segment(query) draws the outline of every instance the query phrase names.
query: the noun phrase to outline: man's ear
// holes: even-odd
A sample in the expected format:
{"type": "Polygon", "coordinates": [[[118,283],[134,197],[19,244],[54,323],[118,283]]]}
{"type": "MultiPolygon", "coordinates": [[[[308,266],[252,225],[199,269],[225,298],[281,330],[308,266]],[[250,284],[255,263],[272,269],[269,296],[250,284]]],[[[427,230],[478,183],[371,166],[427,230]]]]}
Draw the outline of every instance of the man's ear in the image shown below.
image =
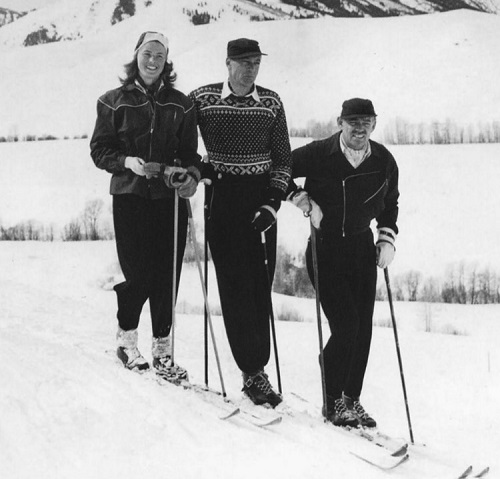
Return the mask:
{"type": "Polygon", "coordinates": [[[337,119],[337,125],[341,130],[342,128],[342,119],[343,118],[339,117],[337,119]]]}

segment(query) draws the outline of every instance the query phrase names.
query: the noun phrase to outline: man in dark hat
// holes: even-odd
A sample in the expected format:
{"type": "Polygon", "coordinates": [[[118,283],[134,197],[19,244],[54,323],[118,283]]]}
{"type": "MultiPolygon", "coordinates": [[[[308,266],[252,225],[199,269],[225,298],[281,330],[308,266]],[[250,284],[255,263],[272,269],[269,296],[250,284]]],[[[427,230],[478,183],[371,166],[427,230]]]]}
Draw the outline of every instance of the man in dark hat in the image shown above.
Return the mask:
{"type": "MultiPolygon", "coordinates": [[[[376,427],[376,422],[364,409],[359,400],[369,355],[372,332],[372,321],[376,289],[377,267],[386,268],[394,258],[398,211],[398,167],[391,153],[382,145],[369,139],[376,125],[376,116],[372,101],[354,97],[343,103],[341,113],[337,120],[340,131],[326,139],[310,143],[293,151],[292,178],[305,177],[304,189],[291,182],[288,199],[309,216],[316,229],[320,302],[329,323],[331,335],[324,349],[324,357],[327,401],[325,415],[334,425],[376,427]],[[377,224],[378,238],[375,245],[370,223],[374,218],[377,224]]],[[[309,275],[314,284],[314,273],[310,240],[305,254],[309,275]]]]}
{"type": "Polygon", "coordinates": [[[270,283],[274,274],[276,251],[276,217],[281,202],[285,197],[291,173],[291,154],[285,114],[281,100],[275,92],[255,84],[263,54],[256,40],[241,38],[228,42],[226,64],[229,73],[226,81],[200,87],[189,95],[195,106],[200,130],[207,152],[207,161],[202,175],[210,180],[207,204],[209,208],[206,229],[216,272],[222,310],[227,334],[233,355],[243,375],[243,391],[256,404],[269,404],[274,407],[281,402],[281,396],[274,391],[264,370],[270,358],[270,332],[269,319],[270,283]],[[264,247],[268,258],[268,272],[265,263],[264,247]],[[266,236],[264,246],[261,240],[262,232],[266,236]]]}

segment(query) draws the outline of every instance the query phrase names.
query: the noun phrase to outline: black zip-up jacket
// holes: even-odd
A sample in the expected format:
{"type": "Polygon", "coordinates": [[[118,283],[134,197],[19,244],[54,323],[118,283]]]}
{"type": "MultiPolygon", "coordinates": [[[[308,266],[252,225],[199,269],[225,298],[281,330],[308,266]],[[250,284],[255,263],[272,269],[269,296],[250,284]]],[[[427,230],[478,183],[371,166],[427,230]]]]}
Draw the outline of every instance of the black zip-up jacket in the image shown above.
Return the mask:
{"type": "MultiPolygon", "coordinates": [[[[398,184],[398,167],[392,155],[383,145],[370,140],[371,155],[362,162],[358,168],[354,168],[345,157],[340,146],[340,131],[329,138],[311,143],[292,151],[293,165],[292,178],[306,177],[304,188],[310,196],[321,208],[324,216],[321,225],[322,236],[332,238],[355,235],[367,231],[372,220],[376,218],[378,228],[389,227],[397,234],[398,200],[399,195],[398,184]]],[[[290,189],[296,187],[292,180],[290,189]]]]}
{"type": "Polygon", "coordinates": [[[163,179],[139,176],[129,169],[125,168],[124,163],[127,156],[138,157],[147,162],[156,162],[174,166],[174,159],[179,159],[182,167],[195,167],[200,169],[200,157],[197,153],[198,139],[195,109],[188,97],[176,89],[166,88],[162,83],[155,93],[150,92],[137,82],[108,91],[100,97],[97,103],[97,118],[93,135],[90,144],[92,158],[97,167],[112,173],[110,191],[111,195],[131,193],[147,198],[155,199],[173,196],[173,191],[167,188],[163,179]]]}

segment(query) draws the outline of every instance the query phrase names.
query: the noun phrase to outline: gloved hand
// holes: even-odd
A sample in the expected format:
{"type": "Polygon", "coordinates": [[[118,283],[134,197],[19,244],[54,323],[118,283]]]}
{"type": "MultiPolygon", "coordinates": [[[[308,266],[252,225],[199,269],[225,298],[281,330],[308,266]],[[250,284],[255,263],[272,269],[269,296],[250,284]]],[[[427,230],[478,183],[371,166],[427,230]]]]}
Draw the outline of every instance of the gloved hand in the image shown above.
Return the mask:
{"type": "Polygon", "coordinates": [[[143,176],[145,176],[144,167],[145,161],[138,157],[133,157],[127,156],[125,159],[124,166],[129,169],[133,171],[136,175],[143,176]]]}
{"type": "Polygon", "coordinates": [[[187,170],[183,168],[175,166],[165,166],[163,174],[163,178],[166,185],[169,188],[177,189],[184,183],[187,170]]]}
{"type": "Polygon", "coordinates": [[[153,178],[154,177],[158,177],[162,175],[166,167],[166,165],[161,163],[153,162],[149,162],[144,164],[144,171],[147,179],[153,178]]]}
{"type": "Polygon", "coordinates": [[[377,253],[377,265],[383,269],[389,266],[393,260],[395,255],[395,247],[394,245],[396,237],[396,233],[390,228],[383,227],[378,230],[378,238],[376,243],[377,253]]]}
{"type": "Polygon", "coordinates": [[[201,182],[207,185],[211,185],[214,180],[216,179],[217,175],[212,164],[211,164],[208,159],[208,155],[203,157],[203,161],[201,164],[201,182]]]}
{"type": "Polygon", "coordinates": [[[395,255],[395,248],[392,244],[385,242],[381,242],[376,245],[377,251],[377,264],[380,268],[384,269],[384,268],[388,267],[393,260],[395,255]]]}
{"type": "Polygon", "coordinates": [[[314,227],[318,229],[320,225],[323,215],[322,211],[320,207],[314,200],[310,198],[309,194],[303,188],[299,188],[294,192],[293,192],[288,196],[287,200],[293,204],[300,209],[306,217],[310,217],[312,223],[314,227]]]}
{"type": "Polygon", "coordinates": [[[184,176],[184,180],[182,184],[179,188],[179,196],[182,198],[190,198],[195,194],[200,177],[200,173],[198,169],[192,166],[187,168],[187,172],[184,176]]]}
{"type": "Polygon", "coordinates": [[[282,192],[276,188],[269,188],[266,193],[267,201],[256,211],[252,221],[253,228],[257,231],[261,233],[266,231],[273,226],[277,219],[277,211],[279,210],[281,203],[281,199],[283,196],[282,192]]]}

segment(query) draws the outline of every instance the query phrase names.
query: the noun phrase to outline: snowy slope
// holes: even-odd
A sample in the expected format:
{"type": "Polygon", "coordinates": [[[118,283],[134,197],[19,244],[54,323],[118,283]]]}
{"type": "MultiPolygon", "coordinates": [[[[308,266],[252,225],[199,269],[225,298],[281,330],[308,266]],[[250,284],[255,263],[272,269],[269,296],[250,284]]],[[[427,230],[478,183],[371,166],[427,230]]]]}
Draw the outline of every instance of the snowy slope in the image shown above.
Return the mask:
{"type": "Polygon", "coordinates": [[[337,116],[343,99],[354,96],[371,97],[379,111],[378,128],[382,132],[385,121],[399,116],[414,122],[451,119],[458,122],[492,121],[498,118],[500,99],[497,79],[500,75],[500,16],[463,11],[440,14],[382,19],[342,19],[330,18],[292,21],[228,23],[223,25],[189,26],[187,18],[176,16],[167,3],[153,6],[133,17],[86,39],[3,51],[0,69],[0,90],[10,94],[0,96],[0,109],[10,114],[0,116],[0,135],[52,134],[56,136],[90,134],[94,124],[96,99],[105,91],[118,85],[118,76],[123,74],[123,64],[129,61],[139,34],[146,29],[158,29],[166,32],[171,41],[171,56],[178,75],[178,87],[186,92],[205,83],[223,80],[228,74],[224,63],[227,40],[241,36],[256,37],[269,57],[264,58],[258,82],[279,92],[283,100],[290,126],[303,126],[313,119],[325,121],[337,116]]]}
{"type": "MultiPolygon", "coordinates": [[[[109,29],[118,20],[113,16],[119,2],[104,0],[56,0],[44,4],[21,19],[6,26],[0,30],[0,47],[10,47],[23,46],[28,36],[33,33],[45,29],[51,41],[66,41],[95,36],[109,29]]],[[[271,6],[267,7],[247,1],[237,0],[206,0],[202,3],[198,0],[187,0],[166,2],[161,0],[133,0],[135,15],[139,15],[146,10],[150,10],[149,15],[156,15],[161,8],[161,18],[168,18],[170,22],[179,22],[185,26],[194,27],[191,18],[196,11],[210,15],[211,21],[220,24],[237,21],[242,22],[251,22],[252,18],[285,19],[293,18],[290,13],[299,15],[302,10],[286,5],[275,8],[271,6]]],[[[46,41],[37,41],[38,45],[46,41]]]]}
{"type": "MultiPolygon", "coordinates": [[[[383,478],[388,476],[351,456],[349,450],[367,451],[363,445],[331,430],[318,420],[303,421],[285,417],[283,423],[271,430],[262,430],[234,420],[220,421],[215,410],[196,395],[173,387],[163,387],[118,366],[109,350],[113,348],[115,327],[115,293],[99,288],[116,262],[113,242],[75,243],[25,243],[3,243],[0,249],[0,364],[0,411],[0,459],[3,479],[111,479],[160,477],[221,479],[254,478],[257,471],[275,479],[383,478]]],[[[488,463],[492,468],[491,478],[498,477],[500,463],[495,451],[499,442],[499,355],[496,347],[499,340],[498,307],[442,307],[434,313],[437,320],[454,322],[458,317],[467,327],[467,336],[452,336],[419,332],[423,304],[395,304],[415,440],[428,445],[411,448],[411,460],[391,475],[408,479],[455,477],[470,463],[478,467],[488,463]]],[[[366,406],[389,434],[409,438],[391,329],[375,328],[372,354],[363,397],[366,406]]],[[[277,323],[283,385],[286,400],[293,390],[311,401],[317,413],[321,400],[317,359],[317,335],[315,323],[277,323]]],[[[176,359],[190,370],[193,382],[203,383],[202,316],[178,314],[176,337],[176,359]]],[[[228,396],[240,399],[241,379],[229,352],[220,317],[214,319],[228,396]]],[[[185,267],[181,284],[181,298],[192,303],[200,297],[192,293],[198,285],[192,268],[185,267]]],[[[149,358],[150,317],[145,309],[140,327],[140,347],[149,358]]],[[[307,301],[295,306],[314,316],[314,303],[307,301]]],[[[387,318],[388,308],[386,304],[377,304],[376,318],[387,318]]],[[[210,379],[213,388],[219,385],[212,357],[210,379]]],[[[274,368],[271,362],[268,369],[275,383],[274,368]]]]}

